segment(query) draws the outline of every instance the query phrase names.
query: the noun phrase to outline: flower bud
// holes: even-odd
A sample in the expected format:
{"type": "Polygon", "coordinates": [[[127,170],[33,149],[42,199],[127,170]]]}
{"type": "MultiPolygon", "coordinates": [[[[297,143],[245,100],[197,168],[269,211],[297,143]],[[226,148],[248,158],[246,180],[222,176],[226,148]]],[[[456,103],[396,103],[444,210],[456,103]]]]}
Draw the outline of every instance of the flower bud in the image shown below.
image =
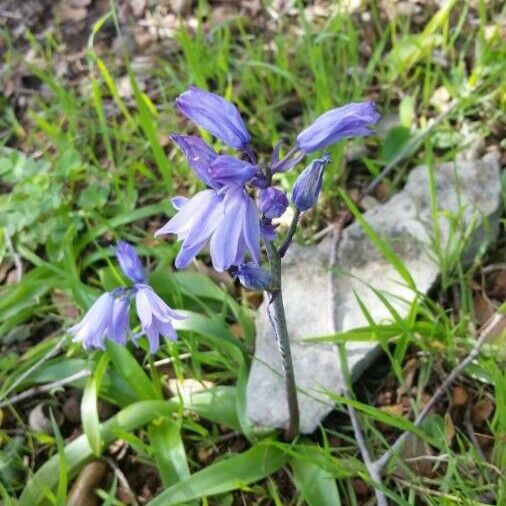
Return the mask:
{"type": "Polygon", "coordinates": [[[313,160],[303,171],[298,177],[294,185],[292,192],[292,201],[296,208],[302,212],[308,210],[316,204],[322,186],[323,172],[325,166],[330,162],[330,156],[325,152],[322,158],[313,160]]]}
{"type": "Polygon", "coordinates": [[[235,149],[243,149],[250,141],[250,137],[243,120],[237,108],[231,103],[218,95],[205,91],[194,86],[190,86],[189,90],[180,95],[176,100],[176,104],[180,111],[187,117],[219,139],[235,149]]]}
{"type": "Polygon", "coordinates": [[[146,283],[146,277],[144,269],[138,256],[134,248],[128,243],[124,241],[119,241],[116,250],[116,255],[119,265],[126,276],[134,283],[146,283]]]}
{"type": "Polygon", "coordinates": [[[328,111],[315,120],[312,124],[300,133],[297,138],[297,146],[306,153],[310,153],[335,143],[341,139],[348,137],[359,136],[366,136],[372,133],[369,126],[376,123],[380,117],[379,113],[375,109],[375,104],[372,101],[353,103],[328,111]]]}
{"type": "Polygon", "coordinates": [[[284,192],[276,188],[270,187],[260,191],[259,196],[259,209],[265,217],[271,219],[280,217],[285,211],[288,205],[288,200],[284,192]]]}
{"type": "Polygon", "coordinates": [[[235,275],[238,278],[242,285],[251,290],[265,290],[269,288],[272,278],[271,274],[262,268],[249,261],[248,263],[242,264],[238,266],[235,275]]]}

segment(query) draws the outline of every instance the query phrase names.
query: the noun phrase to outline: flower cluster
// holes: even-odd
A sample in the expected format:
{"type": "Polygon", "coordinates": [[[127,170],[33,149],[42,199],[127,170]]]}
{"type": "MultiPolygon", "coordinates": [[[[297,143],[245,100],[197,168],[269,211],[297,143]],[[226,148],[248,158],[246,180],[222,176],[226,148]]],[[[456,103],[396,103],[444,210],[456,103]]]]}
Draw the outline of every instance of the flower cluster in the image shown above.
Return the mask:
{"type": "Polygon", "coordinates": [[[135,250],[130,244],[120,240],[116,249],[116,256],[123,273],[132,281],[133,286],[129,288],[121,287],[113,291],[102,294],[94,303],[80,322],[68,330],[73,337],[73,341],[82,343],[84,348],[98,348],[103,349],[106,337],[124,346],[129,334],[135,342],[141,335],[147,335],[150,350],[153,354],[158,349],[161,335],[174,341],[177,337],[171,320],[184,318],[168,306],[154,291],[147,282],[145,271],[135,250]],[[137,314],[141,324],[141,332],[136,334],[131,333],[129,321],[130,304],[134,297],[137,314]]]}
{"type": "MultiPolygon", "coordinates": [[[[280,217],[290,205],[286,193],[273,186],[273,175],[290,170],[298,164],[306,155],[327,147],[343,138],[370,135],[370,127],[380,119],[373,102],[352,103],[326,112],[298,135],[296,144],[281,160],[279,143],[274,149],[270,164],[264,168],[259,165],[250,144],[251,137],[237,108],[224,98],[192,86],[176,99],[176,106],[183,115],[236,151],[236,155],[220,154],[198,136],[173,134],[170,138],[181,150],[195,174],[207,187],[190,198],[179,196],[172,198],[172,204],[177,212],[155,235],[175,234],[182,245],[175,261],[176,269],[185,268],[208,245],[213,267],[218,271],[229,271],[246,287],[254,290],[270,288],[272,276],[260,266],[261,240],[272,241],[277,237],[276,225],[272,220],[280,217]]],[[[147,283],[146,275],[134,248],[127,243],[119,242],[116,253],[120,267],[134,285],[102,294],[80,322],[69,330],[76,342],[81,342],[85,348],[103,348],[106,337],[124,345],[129,334],[134,341],[141,335],[147,335],[152,353],[158,349],[161,335],[169,339],[177,339],[172,321],[183,317],[166,305],[147,283]],[[133,336],[129,326],[130,303],[135,298],[136,311],[141,324],[141,332],[133,336]]],[[[291,201],[298,211],[296,218],[303,212],[315,206],[321,189],[324,169],[331,160],[325,152],[322,157],[311,161],[298,177],[292,190],[291,201]]]]}
{"type": "MultiPolygon", "coordinates": [[[[291,169],[307,154],[330,145],[346,137],[367,135],[371,133],[369,126],[377,122],[379,116],[372,102],[353,103],[327,112],[297,136],[297,145],[283,159],[279,160],[279,145],[275,147],[270,166],[262,169],[257,163],[250,145],[251,137],[239,112],[233,104],[217,95],[192,86],[176,99],[176,105],[181,113],[230,147],[239,151],[239,156],[221,155],[199,137],[174,134],[170,137],[180,148],[194,173],[208,187],[190,198],[174,197],[172,203],[177,212],[170,221],[158,230],[155,235],[175,234],[182,245],[175,261],[176,268],[185,268],[208,244],[213,268],[218,271],[232,270],[242,283],[246,279],[249,286],[266,288],[267,277],[260,267],[260,239],[271,240],[276,239],[276,230],[272,220],[281,216],[288,206],[288,200],[284,192],[272,186],[272,174],[291,169]],[[259,189],[257,202],[250,196],[255,187],[259,189]]],[[[331,161],[326,153],[321,159],[314,160],[299,176],[293,189],[292,202],[302,213],[315,205],[322,185],[323,169],[331,161]]]]}

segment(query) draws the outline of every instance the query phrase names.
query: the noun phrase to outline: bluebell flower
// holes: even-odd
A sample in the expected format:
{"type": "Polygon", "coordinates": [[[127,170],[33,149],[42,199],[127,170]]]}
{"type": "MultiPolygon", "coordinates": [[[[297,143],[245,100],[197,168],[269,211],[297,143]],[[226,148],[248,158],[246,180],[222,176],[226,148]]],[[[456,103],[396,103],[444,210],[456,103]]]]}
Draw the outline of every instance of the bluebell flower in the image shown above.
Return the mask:
{"type": "Polygon", "coordinates": [[[271,274],[256,264],[249,262],[244,264],[240,264],[237,268],[235,275],[238,278],[242,285],[251,290],[266,290],[270,287],[272,280],[271,274]]]}
{"type": "Polygon", "coordinates": [[[74,336],[72,341],[82,343],[84,348],[104,348],[104,342],[106,338],[122,345],[126,344],[128,335],[131,335],[129,314],[131,299],[135,294],[137,311],[142,327],[142,334],[146,334],[150,343],[150,349],[153,353],[159,346],[159,333],[173,340],[177,337],[171,323],[172,319],[182,319],[185,318],[168,307],[146,282],[146,274],[139,258],[133,246],[124,241],[119,241],[116,250],[117,259],[123,272],[135,283],[132,288],[119,287],[113,291],[102,294],[95,302],[79,323],[70,328],[68,332],[74,336]]]}
{"type": "Polygon", "coordinates": [[[178,145],[187,159],[189,165],[199,179],[200,179],[210,188],[218,189],[221,185],[217,184],[211,176],[209,172],[211,163],[219,156],[204,140],[197,136],[188,136],[176,134],[171,134],[170,139],[178,145]]]}
{"type": "Polygon", "coordinates": [[[270,187],[262,190],[259,193],[259,209],[266,218],[271,219],[280,217],[285,212],[288,205],[288,200],[284,192],[274,187],[270,187]]]}
{"type": "Polygon", "coordinates": [[[113,333],[117,335],[114,325],[113,313],[115,300],[114,296],[111,292],[106,292],[99,297],[91,307],[80,322],[69,329],[68,331],[73,337],[73,342],[77,342],[81,343],[85,349],[94,348],[104,348],[104,340],[109,334],[112,327],[113,333]]]}
{"type": "Polygon", "coordinates": [[[116,257],[121,268],[125,275],[134,283],[146,283],[146,274],[139,258],[133,246],[124,241],[119,241],[116,248],[116,257]]]}
{"type": "Polygon", "coordinates": [[[374,102],[368,100],[367,102],[353,103],[337,108],[330,110],[319,117],[308,127],[297,136],[297,145],[304,153],[310,153],[326,147],[346,137],[361,136],[366,136],[372,133],[369,126],[376,123],[380,117],[379,113],[376,111],[374,102]]]}
{"type": "Polygon", "coordinates": [[[236,265],[242,262],[248,251],[254,263],[259,263],[260,257],[260,235],[259,212],[255,203],[242,186],[224,186],[219,192],[212,190],[206,190],[199,192],[184,205],[172,219],[155,233],[155,237],[166,234],[176,234],[178,240],[184,241],[175,261],[175,266],[179,269],[186,267],[209,242],[213,267],[218,271],[225,271],[232,265],[236,265]]]}
{"type": "Polygon", "coordinates": [[[159,347],[161,335],[171,340],[177,340],[177,335],[172,323],[173,319],[184,319],[185,317],[172,310],[154,291],[149,285],[136,285],[136,305],[137,313],[141,323],[142,333],[147,336],[151,353],[155,353],[159,347]]]}
{"type": "Polygon", "coordinates": [[[190,86],[189,90],[180,95],[176,100],[176,104],[180,111],[187,117],[219,139],[235,149],[243,149],[250,143],[250,137],[240,113],[234,105],[220,96],[203,90],[195,86],[190,86]]]}
{"type": "Polygon", "coordinates": [[[303,171],[298,177],[293,187],[292,194],[292,201],[296,208],[302,212],[308,210],[316,204],[322,186],[323,172],[325,166],[330,162],[330,156],[325,152],[322,158],[313,160],[303,171]]]}

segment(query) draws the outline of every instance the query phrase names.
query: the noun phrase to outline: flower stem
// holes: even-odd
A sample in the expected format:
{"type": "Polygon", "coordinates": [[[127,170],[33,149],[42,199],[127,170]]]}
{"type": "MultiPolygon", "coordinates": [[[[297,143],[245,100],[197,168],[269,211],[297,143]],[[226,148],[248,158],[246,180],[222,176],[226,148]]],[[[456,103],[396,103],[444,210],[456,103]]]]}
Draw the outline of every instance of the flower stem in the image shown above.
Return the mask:
{"type": "Polygon", "coordinates": [[[298,224],[301,213],[297,208],[296,210],[286,236],[278,251],[281,258],[285,256],[286,252],[291,244],[298,224]]]}
{"type": "Polygon", "coordinates": [[[266,248],[272,276],[272,289],[270,293],[271,298],[267,310],[269,319],[274,330],[279,347],[282,365],[284,374],[289,417],[288,427],[285,433],[285,439],[290,441],[294,439],[299,431],[299,412],[293,364],[291,356],[290,344],[286,322],[285,314],[282,295],[281,278],[281,256],[272,241],[266,241],[266,248]],[[271,305],[273,310],[271,314],[271,305]]]}

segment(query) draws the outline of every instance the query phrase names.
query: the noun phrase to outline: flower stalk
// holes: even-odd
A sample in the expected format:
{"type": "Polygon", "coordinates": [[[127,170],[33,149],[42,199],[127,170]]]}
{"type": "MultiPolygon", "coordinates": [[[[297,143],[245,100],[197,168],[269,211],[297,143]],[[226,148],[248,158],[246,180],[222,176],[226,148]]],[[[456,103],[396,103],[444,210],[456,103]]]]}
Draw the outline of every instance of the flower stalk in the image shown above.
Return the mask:
{"type": "Polygon", "coordinates": [[[284,376],[288,408],[289,418],[288,426],[285,432],[285,439],[289,441],[293,440],[297,435],[299,431],[299,411],[294,370],[291,352],[290,343],[286,321],[282,295],[281,266],[281,256],[272,241],[266,241],[266,247],[267,255],[271,270],[272,282],[269,292],[270,298],[268,309],[268,316],[275,333],[279,349],[284,376]]]}

